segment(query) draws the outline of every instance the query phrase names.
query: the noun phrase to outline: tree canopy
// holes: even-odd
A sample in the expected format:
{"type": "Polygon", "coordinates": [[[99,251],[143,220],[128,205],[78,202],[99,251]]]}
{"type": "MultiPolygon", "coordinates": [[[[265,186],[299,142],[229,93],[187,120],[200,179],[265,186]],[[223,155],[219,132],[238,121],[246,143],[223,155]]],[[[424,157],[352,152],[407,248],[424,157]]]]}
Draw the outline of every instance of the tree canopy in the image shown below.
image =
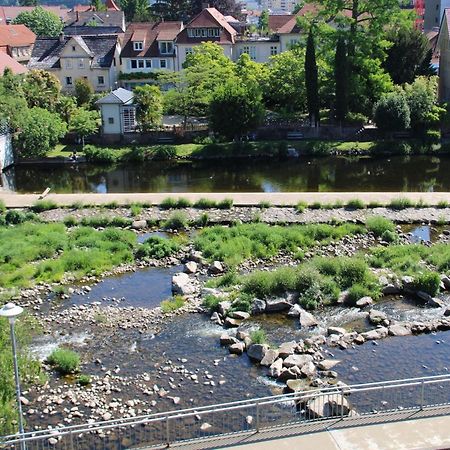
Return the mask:
{"type": "Polygon", "coordinates": [[[151,85],[142,85],[144,86],[139,86],[134,89],[134,101],[136,105],[136,111],[137,119],[140,129],[145,132],[150,131],[156,128],[161,124],[162,118],[162,95],[159,87],[151,85]]]}
{"type": "Polygon", "coordinates": [[[50,11],[48,11],[39,6],[30,11],[26,11],[22,12],[14,19],[13,24],[24,24],[38,36],[56,37],[60,34],[63,28],[63,23],[57,15],[50,11]]]}

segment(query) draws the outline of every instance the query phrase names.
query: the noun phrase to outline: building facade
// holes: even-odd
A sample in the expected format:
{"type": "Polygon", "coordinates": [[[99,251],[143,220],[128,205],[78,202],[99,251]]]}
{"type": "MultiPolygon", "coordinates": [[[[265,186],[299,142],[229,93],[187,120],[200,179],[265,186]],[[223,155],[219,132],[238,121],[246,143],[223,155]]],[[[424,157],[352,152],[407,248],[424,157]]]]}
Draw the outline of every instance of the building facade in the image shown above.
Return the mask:
{"type": "Polygon", "coordinates": [[[0,52],[5,53],[18,62],[24,65],[28,63],[31,57],[33,46],[36,39],[36,35],[24,25],[20,24],[21,25],[0,25],[0,52]]]}

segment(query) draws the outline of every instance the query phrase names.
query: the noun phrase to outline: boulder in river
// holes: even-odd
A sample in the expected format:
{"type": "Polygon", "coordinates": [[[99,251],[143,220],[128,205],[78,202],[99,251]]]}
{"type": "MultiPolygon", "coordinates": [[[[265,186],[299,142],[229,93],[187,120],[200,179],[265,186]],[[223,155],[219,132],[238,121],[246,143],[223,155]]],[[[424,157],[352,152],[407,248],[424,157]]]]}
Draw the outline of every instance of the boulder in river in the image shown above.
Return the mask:
{"type": "Polygon", "coordinates": [[[239,326],[241,322],[240,320],[232,318],[233,317],[226,317],[224,321],[224,325],[227,327],[232,328],[234,327],[235,328],[239,326]]]}
{"type": "Polygon", "coordinates": [[[302,309],[300,312],[299,319],[299,323],[301,328],[307,328],[316,326],[318,323],[317,319],[310,313],[302,309]]]}
{"type": "Polygon", "coordinates": [[[293,317],[296,318],[300,316],[300,311],[301,313],[302,309],[299,304],[294,304],[290,309],[287,314],[289,317],[293,317]]]}
{"type": "Polygon", "coordinates": [[[264,300],[258,299],[254,299],[252,306],[251,312],[253,315],[260,314],[264,313],[266,309],[266,303],[264,300]]]}
{"type": "Polygon", "coordinates": [[[413,332],[411,332],[411,327],[407,324],[395,323],[397,324],[393,324],[388,327],[388,334],[392,336],[404,336],[409,335],[413,332]]]}
{"type": "Polygon", "coordinates": [[[281,344],[278,350],[279,351],[279,355],[281,358],[285,358],[295,353],[295,351],[297,348],[298,344],[294,341],[289,341],[291,342],[285,342],[281,344]]]}
{"type": "Polygon", "coordinates": [[[268,349],[265,353],[265,354],[260,363],[263,366],[271,366],[277,359],[279,355],[279,354],[278,350],[274,349],[268,349]]]}
{"type": "Polygon", "coordinates": [[[437,298],[433,297],[432,297],[427,301],[427,305],[433,307],[440,308],[445,306],[445,303],[441,300],[437,298]]]}
{"type": "Polygon", "coordinates": [[[235,354],[240,355],[244,352],[245,346],[246,345],[242,342],[238,342],[229,346],[229,351],[231,354],[235,354]]]}
{"type": "Polygon", "coordinates": [[[187,295],[192,294],[196,292],[196,288],[191,278],[185,273],[176,273],[172,278],[172,290],[174,294],[187,295]]]}
{"type": "Polygon", "coordinates": [[[373,299],[369,296],[365,296],[356,301],[356,306],[362,309],[373,304],[374,303],[373,299]]]}
{"type": "Polygon", "coordinates": [[[369,322],[376,325],[381,323],[385,320],[387,320],[387,315],[383,312],[378,310],[372,309],[369,312],[369,322]]]}
{"type": "Polygon", "coordinates": [[[269,346],[265,344],[253,344],[249,346],[247,350],[247,354],[250,358],[259,362],[263,359],[266,353],[269,349],[269,346]]]}
{"type": "Polygon", "coordinates": [[[198,264],[194,261],[188,261],[185,265],[185,272],[189,274],[194,274],[197,272],[198,268],[198,264]]]}
{"type": "Polygon", "coordinates": [[[278,358],[270,365],[269,370],[269,374],[271,377],[278,378],[280,375],[283,368],[283,360],[284,359],[278,358]]]}
{"type": "Polygon", "coordinates": [[[344,395],[336,393],[337,394],[330,394],[323,396],[319,396],[307,402],[307,410],[310,416],[317,418],[321,418],[334,417],[343,415],[345,416],[349,414],[351,410],[349,403],[344,395]]]}
{"type": "Polygon", "coordinates": [[[341,327],[335,327],[331,326],[333,327],[328,327],[327,332],[327,333],[329,336],[334,335],[343,335],[347,333],[346,329],[341,327]]]}
{"type": "Polygon", "coordinates": [[[220,274],[224,272],[224,268],[221,262],[219,261],[214,261],[209,267],[208,269],[211,274],[216,274],[214,275],[220,274]]]}
{"type": "Polygon", "coordinates": [[[147,227],[147,221],[145,220],[136,220],[132,222],[131,228],[137,230],[146,229],[147,227]]]}
{"type": "Polygon", "coordinates": [[[235,319],[244,320],[248,319],[250,316],[250,314],[246,312],[242,311],[234,311],[229,314],[229,317],[231,317],[235,319]]]}
{"type": "Polygon", "coordinates": [[[278,312],[285,311],[290,309],[292,305],[286,299],[282,298],[275,298],[271,299],[266,300],[266,312],[278,312]]]}
{"type": "Polygon", "coordinates": [[[292,354],[285,359],[283,363],[284,367],[291,367],[296,366],[301,367],[305,364],[312,361],[313,359],[312,355],[306,354],[292,354]]]}
{"type": "Polygon", "coordinates": [[[340,360],[339,360],[326,359],[318,363],[318,367],[320,370],[324,370],[327,371],[331,369],[335,366],[340,363],[340,360]]]}

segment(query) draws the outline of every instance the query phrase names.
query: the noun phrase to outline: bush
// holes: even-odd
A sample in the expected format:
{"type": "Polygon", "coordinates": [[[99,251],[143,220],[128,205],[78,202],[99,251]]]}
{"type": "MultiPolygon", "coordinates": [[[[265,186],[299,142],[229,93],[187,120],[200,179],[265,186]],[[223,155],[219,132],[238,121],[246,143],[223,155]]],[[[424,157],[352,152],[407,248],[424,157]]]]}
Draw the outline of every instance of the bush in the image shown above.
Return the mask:
{"type": "Polygon", "coordinates": [[[214,200],[203,198],[202,198],[195,202],[193,206],[198,209],[207,209],[216,208],[217,206],[217,202],[214,200]]]}
{"type": "Polygon", "coordinates": [[[329,156],[331,153],[333,149],[333,143],[324,141],[319,141],[315,142],[310,142],[306,145],[305,150],[307,154],[318,157],[323,156],[329,156]]]}
{"type": "Polygon", "coordinates": [[[67,349],[59,348],[53,351],[47,359],[47,362],[55,368],[60,374],[64,375],[76,373],[79,369],[80,361],[80,356],[75,352],[67,349]]]}
{"type": "Polygon", "coordinates": [[[177,202],[174,198],[170,197],[163,199],[159,206],[162,209],[171,209],[176,208],[177,204],[177,202]]]}
{"type": "Polygon", "coordinates": [[[389,204],[389,208],[396,210],[401,210],[407,208],[414,207],[414,203],[410,200],[407,198],[396,198],[398,199],[393,199],[389,204]]]}
{"type": "Polygon", "coordinates": [[[82,374],[78,376],[76,382],[81,386],[86,386],[90,384],[91,382],[91,378],[90,376],[85,374],[82,374]]]}
{"type": "Polygon", "coordinates": [[[0,214],[4,214],[6,211],[6,206],[3,200],[0,199],[0,214]]]}
{"type": "Polygon", "coordinates": [[[88,162],[105,163],[112,163],[116,162],[119,158],[119,154],[115,150],[108,148],[102,148],[96,147],[92,145],[86,145],[83,150],[85,155],[85,157],[88,162]]]}
{"type": "Polygon", "coordinates": [[[132,217],[135,217],[140,215],[143,209],[141,205],[137,204],[131,204],[130,207],[130,213],[132,217]]]}
{"type": "Polygon", "coordinates": [[[57,202],[55,202],[51,200],[39,200],[31,207],[32,211],[37,213],[49,210],[55,209],[58,207],[56,203],[57,202]]]}
{"type": "Polygon", "coordinates": [[[175,230],[179,230],[186,229],[188,226],[187,216],[181,212],[174,212],[163,224],[163,228],[168,229],[175,230]]]}
{"type": "Polygon", "coordinates": [[[66,216],[63,221],[63,224],[64,222],[65,226],[70,227],[76,226],[78,222],[77,223],[77,219],[73,216],[66,216]]]}
{"type": "Polygon", "coordinates": [[[199,217],[196,222],[196,225],[200,227],[206,227],[209,221],[209,217],[207,213],[202,213],[199,217]]]}
{"type": "Polygon", "coordinates": [[[7,224],[19,224],[24,222],[27,220],[27,216],[24,212],[17,210],[16,210],[11,209],[6,212],[5,216],[5,220],[7,224]]]}
{"type": "Polygon", "coordinates": [[[381,237],[382,241],[390,243],[394,243],[398,242],[399,238],[397,233],[394,231],[386,230],[382,233],[381,237]]]}
{"type": "Polygon", "coordinates": [[[119,207],[118,202],[116,201],[111,201],[111,202],[104,204],[104,207],[108,209],[115,209],[119,207]]]}
{"type": "Polygon", "coordinates": [[[448,202],[444,200],[438,202],[437,207],[438,208],[442,209],[447,208],[450,206],[449,202],[448,202]]]}
{"type": "Polygon", "coordinates": [[[345,118],[345,122],[348,126],[349,125],[361,126],[368,122],[368,118],[364,115],[362,113],[348,112],[345,118]]]}
{"type": "Polygon", "coordinates": [[[150,158],[154,160],[168,160],[176,158],[177,154],[177,151],[175,146],[171,145],[158,145],[150,148],[148,153],[149,153],[150,158]]]}
{"type": "Polygon", "coordinates": [[[174,240],[165,238],[158,236],[150,236],[138,249],[136,252],[136,259],[150,258],[161,259],[169,256],[173,254],[179,250],[179,246],[174,240]]]}
{"type": "Polygon", "coordinates": [[[268,201],[261,201],[258,205],[259,208],[262,209],[267,209],[272,206],[270,202],[268,201]]]}
{"type": "Polygon", "coordinates": [[[262,329],[258,329],[250,332],[250,338],[253,344],[266,344],[267,342],[267,336],[264,330],[262,329]]]}
{"type": "Polygon", "coordinates": [[[214,312],[218,310],[218,306],[221,301],[223,301],[223,299],[219,297],[209,294],[208,293],[203,300],[202,305],[211,312],[214,312]]]}
{"type": "Polygon", "coordinates": [[[231,311],[237,311],[250,312],[254,297],[246,293],[240,293],[237,299],[236,299],[232,302],[231,311]]]}
{"type": "Polygon", "coordinates": [[[316,201],[309,205],[309,208],[313,210],[320,209],[322,209],[323,206],[322,206],[321,202],[316,201]]]}
{"type": "Polygon", "coordinates": [[[180,295],[178,295],[170,299],[168,299],[161,302],[161,309],[163,313],[170,313],[175,311],[183,307],[185,303],[185,299],[180,295]]]}
{"type": "Polygon", "coordinates": [[[304,211],[307,207],[308,206],[306,202],[301,201],[299,202],[298,202],[295,208],[297,212],[301,213],[305,212],[304,211]]]}
{"type": "Polygon", "coordinates": [[[363,209],[366,207],[363,201],[359,199],[352,199],[348,201],[346,205],[346,208],[351,209],[363,209]]]}
{"type": "Polygon", "coordinates": [[[355,284],[349,288],[347,297],[346,298],[346,302],[351,305],[355,305],[357,301],[363,297],[368,296],[372,297],[373,293],[370,288],[359,283],[355,284]]]}
{"type": "Polygon", "coordinates": [[[217,208],[222,209],[231,209],[233,205],[233,199],[227,198],[228,199],[221,200],[221,201],[217,203],[217,208]]]}
{"type": "Polygon", "coordinates": [[[374,120],[378,128],[383,131],[392,131],[403,130],[409,127],[410,123],[410,110],[405,96],[401,93],[394,92],[386,95],[377,102],[374,108],[374,120]]]}
{"type": "Polygon", "coordinates": [[[438,273],[429,271],[418,275],[415,279],[413,285],[415,290],[425,292],[432,296],[434,296],[439,292],[441,280],[440,281],[440,276],[438,273]]]}
{"type": "Polygon", "coordinates": [[[376,237],[380,237],[387,231],[391,232],[395,232],[395,225],[392,221],[381,216],[373,216],[366,219],[366,226],[369,231],[373,233],[376,237]]]}

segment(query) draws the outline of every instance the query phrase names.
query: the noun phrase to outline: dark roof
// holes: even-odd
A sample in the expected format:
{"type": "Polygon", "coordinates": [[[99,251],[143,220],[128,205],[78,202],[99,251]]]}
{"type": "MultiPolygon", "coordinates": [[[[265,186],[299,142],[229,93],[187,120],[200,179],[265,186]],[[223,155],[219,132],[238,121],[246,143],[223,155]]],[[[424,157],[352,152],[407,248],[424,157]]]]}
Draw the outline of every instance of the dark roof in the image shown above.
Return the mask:
{"type": "MultiPolygon", "coordinates": [[[[28,67],[32,69],[45,69],[60,68],[60,56],[67,43],[73,36],[64,36],[62,39],[58,38],[37,38],[35,43],[30,61],[28,67]]],[[[113,61],[115,49],[117,41],[117,36],[111,35],[105,35],[103,36],[77,36],[77,38],[81,38],[84,43],[92,55],[92,60],[91,68],[107,68],[111,67],[113,61]]]]}
{"type": "Polygon", "coordinates": [[[63,30],[64,34],[73,36],[74,35],[80,35],[84,36],[93,35],[91,36],[100,35],[105,35],[122,34],[123,32],[120,27],[113,26],[109,27],[97,26],[66,26],[63,30]]]}
{"type": "Polygon", "coordinates": [[[276,32],[290,20],[294,16],[291,14],[285,14],[281,15],[269,15],[269,29],[274,32],[276,32]]]}
{"type": "Polygon", "coordinates": [[[101,12],[93,11],[72,11],[68,13],[68,17],[65,23],[69,26],[84,26],[93,21],[95,21],[100,26],[104,26],[111,27],[111,26],[123,28],[125,23],[123,11],[112,10],[112,11],[101,12]]]}
{"type": "Polygon", "coordinates": [[[160,54],[159,50],[158,41],[174,41],[183,26],[182,22],[171,21],[155,23],[151,22],[147,23],[131,23],[127,29],[123,41],[123,48],[121,53],[121,57],[167,57],[174,56],[174,54],[160,54]],[[144,41],[143,49],[139,51],[134,50],[133,45],[133,41],[144,41]]]}

